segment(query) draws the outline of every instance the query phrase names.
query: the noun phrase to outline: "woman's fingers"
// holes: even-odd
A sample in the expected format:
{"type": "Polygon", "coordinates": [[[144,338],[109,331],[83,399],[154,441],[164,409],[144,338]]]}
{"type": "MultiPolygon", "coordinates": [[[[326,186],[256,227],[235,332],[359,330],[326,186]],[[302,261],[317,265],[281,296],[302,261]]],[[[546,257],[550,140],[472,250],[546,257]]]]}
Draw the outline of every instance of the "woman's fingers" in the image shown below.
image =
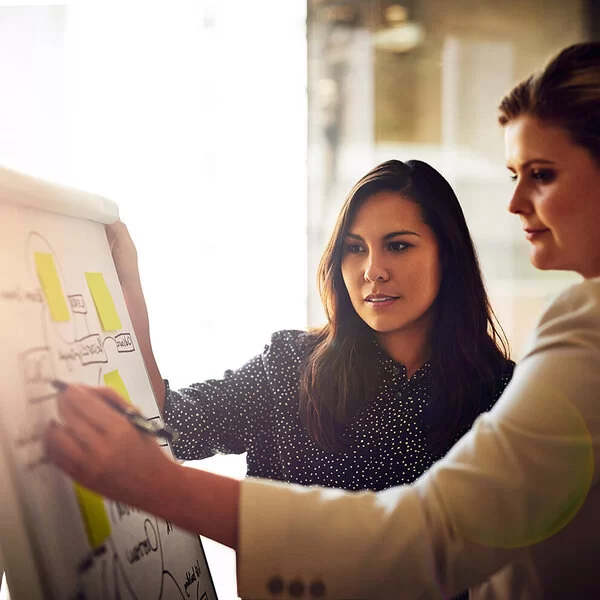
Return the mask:
{"type": "Polygon", "coordinates": [[[124,249],[135,252],[135,247],[127,228],[124,222],[118,220],[115,222],[105,226],[105,229],[111,252],[117,251],[118,252],[124,249]]]}
{"type": "MultiPolygon", "coordinates": [[[[85,422],[100,434],[107,434],[116,429],[125,419],[118,411],[111,407],[98,391],[105,388],[93,388],[89,386],[70,384],[58,395],[58,406],[63,416],[71,426],[81,421],[85,422]]],[[[116,395],[115,401],[121,403],[120,396],[116,395]]]]}
{"type": "Polygon", "coordinates": [[[133,407],[111,388],[96,388],[80,385],[66,385],[57,397],[57,406],[63,423],[50,425],[46,437],[46,446],[49,458],[69,475],[83,484],[109,497],[117,497],[123,492],[125,498],[137,498],[137,494],[146,487],[148,478],[142,474],[155,471],[150,465],[166,459],[154,438],[138,431],[121,412],[133,407]]]}
{"type": "Polygon", "coordinates": [[[137,253],[134,243],[130,236],[126,226],[122,221],[116,221],[115,223],[105,226],[105,230],[110,248],[119,278],[122,284],[132,281],[139,281],[137,253]]]}
{"type": "Polygon", "coordinates": [[[81,434],[67,426],[52,422],[46,433],[45,442],[47,455],[54,464],[72,478],[89,488],[102,493],[101,487],[106,487],[106,482],[114,480],[115,458],[110,452],[98,452],[98,447],[81,440],[81,434]]]}
{"type": "Polygon", "coordinates": [[[79,480],[84,477],[85,465],[89,464],[89,453],[79,443],[65,427],[53,421],[47,429],[45,437],[45,446],[48,457],[60,468],[73,478],[79,480]]]}
{"type": "Polygon", "coordinates": [[[85,388],[91,393],[95,395],[99,398],[106,404],[107,401],[116,405],[125,410],[133,409],[139,412],[137,408],[130,402],[124,398],[112,388],[104,386],[90,386],[85,388]]]}
{"type": "Polygon", "coordinates": [[[85,409],[81,402],[77,402],[65,395],[60,394],[57,400],[59,411],[65,428],[76,440],[82,448],[87,450],[92,447],[102,446],[106,431],[107,423],[93,418],[85,409]]]}
{"type": "Polygon", "coordinates": [[[156,473],[165,473],[173,464],[156,442],[155,438],[139,431],[121,413],[133,406],[112,389],[77,385],[57,385],[64,388],[58,395],[58,409],[63,420],[62,424],[53,424],[48,428],[45,441],[48,457],[60,468],[77,481],[106,497],[142,507],[148,500],[148,490],[155,488],[156,473]]]}
{"type": "Polygon", "coordinates": [[[65,431],[80,448],[93,456],[94,464],[101,468],[103,463],[108,463],[118,458],[121,453],[126,453],[128,448],[143,435],[134,428],[123,413],[134,407],[109,388],[96,388],[80,385],[67,385],[57,398],[57,404],[65,431]]]}

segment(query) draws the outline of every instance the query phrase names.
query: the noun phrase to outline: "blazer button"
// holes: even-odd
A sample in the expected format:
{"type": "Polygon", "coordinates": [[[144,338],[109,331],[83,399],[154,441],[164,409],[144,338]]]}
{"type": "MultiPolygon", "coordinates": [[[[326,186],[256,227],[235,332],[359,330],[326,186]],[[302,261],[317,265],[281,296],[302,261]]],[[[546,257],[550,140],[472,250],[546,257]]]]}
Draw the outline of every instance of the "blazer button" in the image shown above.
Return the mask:
{"type": "Polygon", "coordinates": [[[299,580],[293,580],[289,585],[289,594],[293,597],[301,597],[304,593],[304,584],[299,580]]]}
{"type": "Polygon", "coordinates": [[[326,591],[325,584],[321,581],[313,581],[310,586],[310,595],[315,598],[320,598],[325,596],[325,589],[326,591]]]}
{"type": "Polygon", "coordinates": [[[282,578],[277,576],[270,579],[267,585],[268,592],[273,595],[278,595],[282,593],[284,588],[284,584],[282,578]]]}

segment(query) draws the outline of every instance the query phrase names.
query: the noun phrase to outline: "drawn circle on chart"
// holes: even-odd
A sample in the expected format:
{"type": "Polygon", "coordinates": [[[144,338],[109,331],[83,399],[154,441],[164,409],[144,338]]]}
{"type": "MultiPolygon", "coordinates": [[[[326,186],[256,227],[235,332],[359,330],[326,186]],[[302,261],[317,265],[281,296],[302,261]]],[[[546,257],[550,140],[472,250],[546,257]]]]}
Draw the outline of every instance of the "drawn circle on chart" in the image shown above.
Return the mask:
{"type": "Polygon", "coordinates": [[[137,597],[152,600],[159,600],[161,591],[163,574],[163,558],[158,529],[156,519],[132,507],[113,502],[108,502],[109,513],[112,529],[111,538],[113,542],[118,562],[118,584],[124,589],[129,588],[133,589],[137,597]]]}

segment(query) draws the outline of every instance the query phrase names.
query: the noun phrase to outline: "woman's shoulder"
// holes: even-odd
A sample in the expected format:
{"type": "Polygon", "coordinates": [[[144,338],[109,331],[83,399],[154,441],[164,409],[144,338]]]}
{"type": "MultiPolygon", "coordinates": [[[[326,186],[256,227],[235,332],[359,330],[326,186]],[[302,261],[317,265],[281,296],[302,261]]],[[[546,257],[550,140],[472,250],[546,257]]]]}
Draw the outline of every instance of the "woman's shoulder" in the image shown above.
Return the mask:
{"type": "Polygon", "coordinates": [[[527,354],[535,348],[538,350],[548,344],[555,344],[559,341],[575,340],[596,346],[600,345],[600,277],[581,281],[571,286],[553,298],[541,315],[534,330],[527,354]]]}
{"type": "Polygon", "coordinates": [[[297,359],[304,358],[314,345],[317,336],[314,332],[302,330],[290,329],[276,331],[271,335],[270,342],[265,345],[263,352],[263,358],[270,360],[274,358],[280,358],[284,359],[288,358],[297,359]]]}
{"type": "Polygon", "coordinates": [[[294,329],[286,329],[282,330],[278,330],[271,334],[271,343],[275,344],[280,343],[296,343],[309,333],[304,330],[294,329]]]}
{"type": "Polygon", "coordinates": [[[501,364],[497,372],[496,381],[497,388],[501,393],[508,384],[512,378],[516,365],[514,361],[510,359],[504,359],[501,364]]]}
{"type": "Polygon", "coordinates": [[[555,317],[563,313],[567,313],[572,316],[573,311],[582,312],[600,312],[600,277],[588,279],[572,285],[554,297],[542,315],[541,319],[549,317],[555,317]]]}
{"type": "Polygon", "coordinates": [[[314,342],[316,335],[311,331],[292,329],[287,329],[285,330],[278,330],[271,335],[270,342],[267,346],[283,347],[294,346],[299,347],[310,346],[314,342]]]}
{"type": "Polygon", "coordinates": [[[498,379],[503,380],[507,379],[508,381],[511,377],[517,364],[512,359],[504,358],[501,362],[498,369],[497,374],[498,379]]]}
{"type": "Polygon", "coordinates": [[[503,357],[496,366],[495,371],[495,378],[492,384],[491,393],[489,396],[489,404],[486,409],[487,410],[491,409],[491,408],[500,397],[512,378],[516,365],[514,361],[503,357]]]}

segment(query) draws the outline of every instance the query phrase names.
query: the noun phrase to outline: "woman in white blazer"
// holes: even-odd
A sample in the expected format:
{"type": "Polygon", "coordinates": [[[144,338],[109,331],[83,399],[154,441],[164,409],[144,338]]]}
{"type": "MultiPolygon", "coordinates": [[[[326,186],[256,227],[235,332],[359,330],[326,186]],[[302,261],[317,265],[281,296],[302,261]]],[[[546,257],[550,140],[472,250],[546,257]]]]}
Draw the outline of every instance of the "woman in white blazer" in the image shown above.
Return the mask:
{"type": "Polygon", "coordinates": [[[71,476],[103,495],[150,511],[182,527],[225,543],[238,551],[238,585],[240,595],[251,598],[443,598],[470,587],[471,598],[600,598],[600,487],[598,483],[600,451],[600,129],[600,43],[574,45],[561,52],[541,71],[515,87],[500,104],[500,121],[505,133],[507,165],[516,182],[509,209],[518,216],[531,246],[531,261],[539,269],[569,269],[585,278],[556,299],[539,320],[528,351],[501,398],[446,455],[412,485],[374,492],[351,493],[328,489],[297,487],[250,479],[241,482],[180,465],[168,460],[152,439],[135,431],[128,422],[101,399],[114,392],[70,385],[58,398],[64,424],[49,428],[46,447],[52,460],[71,476]]]}

